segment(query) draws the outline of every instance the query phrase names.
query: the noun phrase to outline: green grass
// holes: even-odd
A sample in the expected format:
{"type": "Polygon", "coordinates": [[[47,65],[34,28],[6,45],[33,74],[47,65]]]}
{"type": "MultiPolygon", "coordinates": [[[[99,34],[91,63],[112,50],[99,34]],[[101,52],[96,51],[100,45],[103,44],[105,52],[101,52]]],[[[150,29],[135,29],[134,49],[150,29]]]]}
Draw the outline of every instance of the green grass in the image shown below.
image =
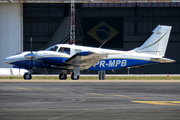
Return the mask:
{"type": "MultiPolygon", "coordinates": [[[[157,76],[153,77],[149,76],[144,76],[140,77],[138,76],[139,77],[132,76],[134,77],[128,76],[122,76],[124,77],[118,76],[113,76],[115,77],[111,76],[106,76],[106,80],[180,80],[180,77],[170,76],[169,77],[165,76],[157,76]]],[[[32,80],[59,80],[58,76],[50,76],[52,77],[46,76],[34,76],[33,75],[32,80]]],[[[11,76],[0,76],[0,79],[23,79],[23,77],[17,76],[19,77],[13,76],[15,77],[11,76]]],[[[98,77],[89,77],[81,76],[79,80],[98,80],[98,77]]],[[[68,76],[67,80],[71,80],[70,76],[69,78],[68,76]]]]}

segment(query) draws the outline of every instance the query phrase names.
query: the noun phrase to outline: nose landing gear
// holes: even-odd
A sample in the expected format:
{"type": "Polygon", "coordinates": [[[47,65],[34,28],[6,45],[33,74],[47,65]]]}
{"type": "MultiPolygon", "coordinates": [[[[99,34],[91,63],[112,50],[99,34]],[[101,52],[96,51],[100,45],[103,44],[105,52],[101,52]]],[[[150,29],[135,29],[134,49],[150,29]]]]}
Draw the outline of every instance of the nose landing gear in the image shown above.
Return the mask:
{"type": "Polygon", "coordinates": [[[25,73],[23,76],[24,79],[26,80],[30,80],[32,77],[33,76],[29,73],[25,73]]]}

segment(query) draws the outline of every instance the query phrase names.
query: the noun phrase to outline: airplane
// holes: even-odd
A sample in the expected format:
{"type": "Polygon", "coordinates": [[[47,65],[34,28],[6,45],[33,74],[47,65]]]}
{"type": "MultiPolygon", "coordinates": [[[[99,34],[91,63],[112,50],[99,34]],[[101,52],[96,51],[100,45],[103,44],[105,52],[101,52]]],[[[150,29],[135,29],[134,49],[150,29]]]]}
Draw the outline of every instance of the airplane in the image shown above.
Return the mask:
{"type": "Polygon", "coordinates": [[[32,50],[28,52],[23,52],[19,54],[8,57],[4,59],[4,63],[11,64],[18,68],[25,68],[29,71],[23,75],[24,79],[32,79],[32,67],[43,68],[53,68],[63,70],[59,75],[59,80],[63,80],[67,79],[67,70],[73,70],[73,72],[70,79],[75,80],[79,79],[81,69],[82,70],[87,70],[100,71],[113,70],[123,68],[133,67],[137,66],[153,64],[162,63],[171,63],[176,61],[168,58],[164,58],[165,53],[172,26],[158,25],[152,32],[152,34],[141,46],[131,50],[127,51],[122,51],[116,50],[91,47],[75,45],[65,44],[57,44],[48,48],[43,51],[32,52],[32,50]]]}

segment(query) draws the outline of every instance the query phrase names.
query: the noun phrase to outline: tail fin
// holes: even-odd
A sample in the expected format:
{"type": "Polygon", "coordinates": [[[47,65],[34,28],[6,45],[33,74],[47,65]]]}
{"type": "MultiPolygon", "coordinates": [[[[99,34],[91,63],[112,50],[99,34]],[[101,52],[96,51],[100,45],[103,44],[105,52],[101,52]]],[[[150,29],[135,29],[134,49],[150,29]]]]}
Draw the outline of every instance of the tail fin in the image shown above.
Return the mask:
{"type": "Polygon", "coordinates": [[[135,49],[136,52],[141,53],[145,53],[154,55],[161,56],[163,57],[165,54],[165,53],[167,46],[168,41],[171,30],[172,27],[170,26],[158,25],[153,31],[152,30],[153,34],[139,47],[135,49]]]}

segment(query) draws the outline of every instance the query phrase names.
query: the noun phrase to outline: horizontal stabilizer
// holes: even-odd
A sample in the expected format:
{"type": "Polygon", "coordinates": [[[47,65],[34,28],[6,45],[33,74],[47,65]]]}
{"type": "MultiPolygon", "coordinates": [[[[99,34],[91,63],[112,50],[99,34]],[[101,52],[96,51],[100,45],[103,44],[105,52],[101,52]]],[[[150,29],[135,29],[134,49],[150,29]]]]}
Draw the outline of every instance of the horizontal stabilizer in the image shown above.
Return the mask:
{"type": "Polygon", "coordinates": [[[166,63],[171,63],[176,61],[171,59],[165,58],[151,58],[150,60],[155,62],[166,63]]]}

